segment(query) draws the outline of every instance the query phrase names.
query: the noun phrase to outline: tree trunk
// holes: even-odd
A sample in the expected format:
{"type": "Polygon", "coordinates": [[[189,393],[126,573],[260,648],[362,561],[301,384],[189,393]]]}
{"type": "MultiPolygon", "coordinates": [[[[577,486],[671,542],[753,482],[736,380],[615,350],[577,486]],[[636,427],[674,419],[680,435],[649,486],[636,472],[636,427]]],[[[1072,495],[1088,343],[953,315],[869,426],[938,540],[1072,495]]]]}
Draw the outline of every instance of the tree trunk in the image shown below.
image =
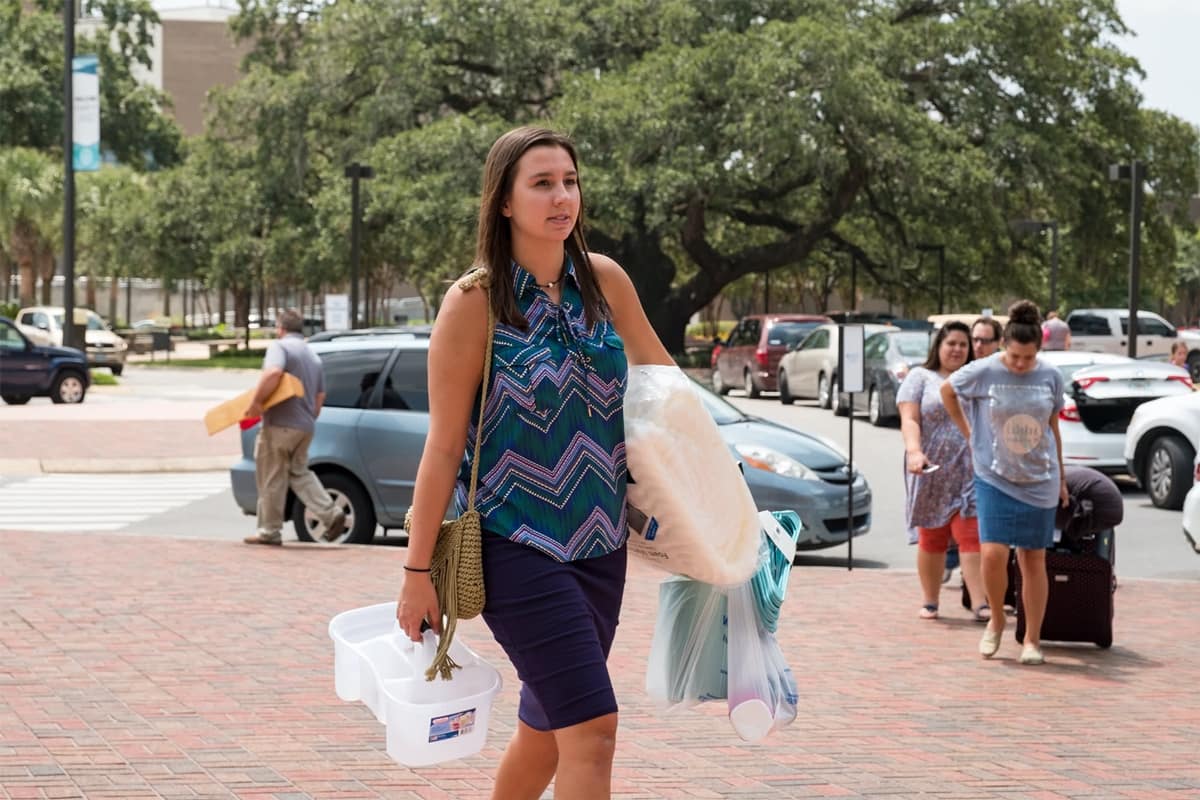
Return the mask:
{"type": "MultiPolygon", "coordinates": [[[[109,284],[109,293],[108,320],[116,326],[117,321],[119,294],[119,279],[115,276],[108,278],[109,284]]],[[[130,321],[126,319],[125,327],[130,326],[130,321]]]]}
{"type": "Polygon", "coordinates": [[[168,320],[168,325],[171,315],[171,295],[172,289],[168,282],[163,284],[163,301],[164,315],[168,320]]]}
{"type": "Polygon", "coordinates": [[[55,267],[54,254],[48,244],[43,242],[38,245],[36,252],[36,259],[42,282],[42,305],[52,305],[52,287],[55,274],[55,267]]]}
{"type": "Polygon", "coordinates": [[[0,276],[2,276],[4,288],[3,293],[3,302],[8,304],[11,300],[11,290],[13,263],[4,247],[0,247],[0,276]]]}
{"type": "Polygon", "coordinates": [[[90,268],[85,278],[86,282],[85,301],[86,307],[95,310],[96,306],[96,281],[90,268]]]}
{"type": "Polygon", "coordinates": [[[227,293],[223,281],[217,286],[218,302],[219,324],[225,324],[226,320],[227,302],[227,293]]]}

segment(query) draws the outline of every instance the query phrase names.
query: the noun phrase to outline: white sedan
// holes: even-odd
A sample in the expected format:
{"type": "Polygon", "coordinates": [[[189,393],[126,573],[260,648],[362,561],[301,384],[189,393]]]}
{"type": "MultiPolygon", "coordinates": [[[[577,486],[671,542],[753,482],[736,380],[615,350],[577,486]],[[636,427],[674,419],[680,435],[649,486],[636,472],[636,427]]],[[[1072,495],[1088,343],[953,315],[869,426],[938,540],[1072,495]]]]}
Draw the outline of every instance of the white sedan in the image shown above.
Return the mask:
{"type": "Polygon", "coordinates": [[[1193,385],[1186,369],[1159,362],[1132,359],[1118,355],[1077,351],[1045,351],[1038,356],[1046,363],[1057,368],[1064,377],[1065,387],[1064,407],[1059,414],[1059,425],[1062,436],[1064,464],[1088,467],[1111,474],[1126,473],[1128,466],[1124,451],[1126,430],[1135,411],[1142,403],[1164,397],[1193,394],[1193,385]]]}
{"type": "Polygon", "coordinates": [[[1193,485],[1186,495],[1183,506],[1182,523],[1184,533],[1196,552],[1200,554],[1200,455],[1198,455],[1193,468],[1193,485]]]}

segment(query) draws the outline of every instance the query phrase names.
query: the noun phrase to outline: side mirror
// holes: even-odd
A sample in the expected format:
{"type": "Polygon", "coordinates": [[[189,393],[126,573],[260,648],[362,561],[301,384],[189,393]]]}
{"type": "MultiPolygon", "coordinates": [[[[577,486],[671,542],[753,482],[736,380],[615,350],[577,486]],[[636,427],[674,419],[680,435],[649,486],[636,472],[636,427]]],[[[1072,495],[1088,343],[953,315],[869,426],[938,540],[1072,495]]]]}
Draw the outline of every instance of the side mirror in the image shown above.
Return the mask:
{"type": "Polygon", "coordinates": [[[48,323],[44,322],[39,322],[34,326],[37,328],[49,332],[49,327],[48,323]]]}

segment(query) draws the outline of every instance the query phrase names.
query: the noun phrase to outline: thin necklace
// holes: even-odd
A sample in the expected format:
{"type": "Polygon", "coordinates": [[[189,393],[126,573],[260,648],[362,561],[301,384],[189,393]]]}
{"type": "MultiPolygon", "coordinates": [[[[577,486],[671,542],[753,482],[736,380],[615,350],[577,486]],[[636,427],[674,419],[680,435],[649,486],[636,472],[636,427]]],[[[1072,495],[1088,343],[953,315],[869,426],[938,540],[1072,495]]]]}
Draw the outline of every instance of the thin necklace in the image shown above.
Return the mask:
{"type": "Polygon", "coordinates": [[[562,281],[565,273],[563,271],[556,279],[543,284],[535,282],[535,286],[544,289],[552,289],[562,281]]]}

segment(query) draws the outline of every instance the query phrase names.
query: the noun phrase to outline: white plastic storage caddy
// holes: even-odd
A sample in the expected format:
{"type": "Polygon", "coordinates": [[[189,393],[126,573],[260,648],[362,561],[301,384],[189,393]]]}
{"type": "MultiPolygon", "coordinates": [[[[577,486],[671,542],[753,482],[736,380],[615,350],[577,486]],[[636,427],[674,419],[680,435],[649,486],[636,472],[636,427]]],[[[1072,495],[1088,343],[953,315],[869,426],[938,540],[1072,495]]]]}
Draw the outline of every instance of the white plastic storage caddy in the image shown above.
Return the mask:
{"type": "Polygon", "coordinates": [[[457,639],[452,642],[449,655],[463,668],[454,670],[452,680],[425,681],[425,672],[436,650],[436,636],[427,630],[423,642],[415,644],[401,632],[396,621],[396,603],[385,603],[346,611],[332,618],[329,628],[335,651],[335,686],[338,697],[346,701],[362,700],[386,728],[386,753],[404,766],[423,766],[472,755],[484,747],[492,702],[502,685],[500,674],[457,639]]]}

